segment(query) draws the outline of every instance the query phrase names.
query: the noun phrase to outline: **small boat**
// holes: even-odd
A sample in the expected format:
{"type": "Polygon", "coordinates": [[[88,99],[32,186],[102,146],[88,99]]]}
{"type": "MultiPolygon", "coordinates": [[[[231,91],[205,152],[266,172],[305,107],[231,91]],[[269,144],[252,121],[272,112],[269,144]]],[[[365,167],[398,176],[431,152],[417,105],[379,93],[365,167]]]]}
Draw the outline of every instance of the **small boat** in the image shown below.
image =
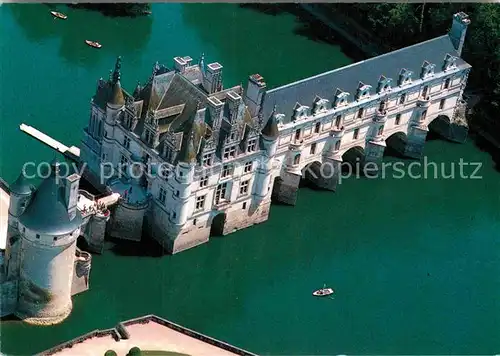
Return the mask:
{"type": "Polygon", "coordinates": [[[102,46],[99,42],[87,40],[85,40],[85,43],[90,46],[96,48],[101,48],[102,46]]]}
{"type": "Polygon", "coordinates": [[[317,296],[320,297],[324,296],[328,296],[334,293],[334,290],[331,288],[326,288],[326,285],[324,285],[324,287],[313,292],[313,296],[317,296]]]}
{"type": "Polygon", "coordinates": [[[63,20],[67,19],[67,15],[63,14],[64,13],[54,11],[50,11],[51,14],[56,18],[63,19],[63,20]]]}

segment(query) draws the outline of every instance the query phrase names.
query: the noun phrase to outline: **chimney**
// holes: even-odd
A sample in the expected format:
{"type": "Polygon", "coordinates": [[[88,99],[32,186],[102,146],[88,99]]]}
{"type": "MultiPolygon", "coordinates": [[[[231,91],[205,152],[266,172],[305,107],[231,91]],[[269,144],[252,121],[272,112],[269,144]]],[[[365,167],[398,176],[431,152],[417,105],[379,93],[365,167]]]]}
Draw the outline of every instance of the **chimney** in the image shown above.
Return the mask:
{"type": "Polygon", "coordinates": [[[80,176],[75,173],[65,178],[65,201],[67,208],[70,221],[76,216],[76,212],[78,199],[78,192],[80,176]]]}
{"type": "Polygon", "coordinates": [[[236,93],[233,91],[229,91],[227,94],[227,100],[229,111],[229,115],[230,117],[228,118],[231,123],[235,121],[237,118],[239,106],[242,100],[241,96],[236,93]]]}
{"type": "Polygon", "coordinates": [[[185,59],[180,57],[175,57],[174,59],[174,63],[175,69],[181,73],[183,73],[187,66],[188,65],[185,59]]]}
{"type": "Polygon", "coordinates": [[[245,102],[252,117],[257,116],[260,110],[263,98],[264,93],[266,88],[266,84],[263,77],[258,74],[252,74],[249,78],[246,91],[245,92],[245,102]]]}
{"type": "Polygon", "coordinates": [[[453,20],[451,29],[449,33],[450,38],[459,56],[461,56],[462,50],[464,45],[467,28],[470,23],[469,16],[463,12],[459,12],[453,16],[453,20]]]}
{"type": "Polygon", "coordinates": [[[220,124],[223,111],[224,103],[215,97],[210,97],[208,98],[207,99],[207,106],[210,116],[210,120],[209,124],[210,124],[213,130],[218,130],[220,124]]]}
{"type": "Polygon", "coordinates": [[[217,62],[206,65],[207,66],[205,75],[203,79],[203,86],[206,91],[210,94],[221,91],[222,89],[222,65],[217,62]]]}

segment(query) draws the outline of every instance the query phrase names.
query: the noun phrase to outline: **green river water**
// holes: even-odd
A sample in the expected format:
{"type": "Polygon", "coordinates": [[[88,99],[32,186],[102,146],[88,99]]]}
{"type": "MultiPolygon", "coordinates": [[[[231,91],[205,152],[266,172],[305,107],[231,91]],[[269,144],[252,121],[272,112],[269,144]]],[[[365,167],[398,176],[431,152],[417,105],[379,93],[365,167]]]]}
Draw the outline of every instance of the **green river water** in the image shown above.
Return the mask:
{"type": "MultiPolygon", "coordinates": [[[[118,321],[152,313],[259,354],[491,354],[500,352],[500,178],[489,154],[480,150],[471,142],[460,145],[434,140],[428,142],[424,151],[429,160],[446,164],[447,172],[461,159],[481,163],[480,179],[394,179],[350,179],[343,182],[335,193],[301,189],[296,207],[272,206],[269,222],[220,238],[175,256],[158,257],[154,246],[109,245],[103,256],[93,256],[90,291],[74,298],[74,311],[64,323],[50,327],[34,327],[12,319],[1,321],[1,353],[12,355],[30,355],[87,332],[114,326],[118,321]],[[312,298],[311,292],[326,283],[337,291],[334,300],[312,298]]],[[[0,8],[0,111],[2,123],[0,134],[0,175],[8,181],[14,180],[24,161],[52,159],[53,152],[19,131],[18,125],[24,121],[68,145],[78,144],[89,115],[89,102],[99,78],[107,76],[118,54],[122,56],[122,85],[132,91],[137,81],[147,79],[156,60],[171,66],[173,56],[188,55],[196,59],[204,52],[208,63],[215,60],[223,64],[225,85],[245,83],[249,74],[261,73],[271,88],[353,62],[339,46],[325,40],[290,14],[268,14],[230,4],[155,4],[150,18],[124,19],[107,18],[97,13],[58,7],[69,16],[67,21],[53,20],[46,5],[3,4],[0,8]],[[97,51],[83,44],[85,39],[99,40],[104,47],[97,51]]],[[[464,168],[469,175],[474,169],[464,168]]]]}

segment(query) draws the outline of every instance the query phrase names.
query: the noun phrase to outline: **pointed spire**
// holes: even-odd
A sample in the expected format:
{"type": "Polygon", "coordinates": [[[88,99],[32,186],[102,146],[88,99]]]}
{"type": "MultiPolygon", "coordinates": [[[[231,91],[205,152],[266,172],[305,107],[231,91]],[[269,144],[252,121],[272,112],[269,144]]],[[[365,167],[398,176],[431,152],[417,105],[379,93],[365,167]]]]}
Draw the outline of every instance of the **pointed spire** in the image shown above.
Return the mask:
{"type": "Polygon", "coordinates": [[[137,85],[133,93],[133,97],[136,98],[138,98],[141,92],[142,88],[139,80],[137,83],[137,85]]]}
{"type": "Polygon", "coordinates": [[[202,54],[199,62],[199,66],[202,72],[204,73],[205,69],[205,56],[203,52],[202,54]]]}
{"type": "Polygon", "coordinates": [[[113,76],[112,80],[114,84],[115,84],[120,81],[121,73],[121,56],[118,56],[116,60],[115,67],[113,72],[113,76]]]}

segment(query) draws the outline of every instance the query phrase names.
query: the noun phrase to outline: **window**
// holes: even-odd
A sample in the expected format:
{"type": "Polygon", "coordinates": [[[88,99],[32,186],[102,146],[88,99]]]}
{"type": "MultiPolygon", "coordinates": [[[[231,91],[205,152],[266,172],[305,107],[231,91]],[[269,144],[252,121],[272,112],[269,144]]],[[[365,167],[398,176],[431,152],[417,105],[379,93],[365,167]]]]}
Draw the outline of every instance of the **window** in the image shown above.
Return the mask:
{"type": "Polygon", "coordinates": [[[316,145],[317,145],[316,143],[312,143],[310,149],[310,153],[311,155],[315,154],[316,150],[316,145]]]}
{"type": "Polygon", "coordinates": [[[26,230],[25,227],[23,227],[22,231],[24,234],[26,230]]]}
{"type": "Polygon", "coordinates": [[[364,108],[360,108],[358,111],[357,118],[359,119],[363,117],[364,110],[362,109],[364,108]]]}
{"type": "Polygon", "coordinates": [[[252,171],[253,163],[252,161],[248,161],[250,162],[246,162],[244,166],[244,173],[247,173],[252,171]]]}
{"type": "Polygon", "coordinates": [[[381,125],[378,129],[377,135],[380,136],[383,134],[384,129],[384,125],[381,125]]]}
{"type": "Polygon", "coordinates": [[[160,186],[159,194],[158,198],[161,203],[164,204],[166,199],[166,191],[162,188],[160,186]]]}
{"type": "Polygon", "coordinates": [[[315,133],[319,133],[321,128],[321,122],[317,122],[315,125],[314,131],[315,133]]]}
{"type": "Polygon", "coordinates": [[[247,204],[245,201],[242,205],[242,209],[245,210],[247,205],[247,204]]]}
{"type": "Polygon", "coordinates": [[[399,104],[404,104],[406,100],[406,93],[405,93],[401,94],[401,95],[399,99],[399,104]]]}
{"type": "Polygon", "coordinates": [[[193,219],[193,225],[196,226],[197,220],[198,219],[193,219]]]}
{"type": "Polygon", "coordinates": [[[247,181],[242,181],[240,184],[240,195],[246,195],[248,192],[249,184],[249,180],[245,180],[247,181]]]}
{"type": "Polygon", "coordinates": [[[447,78],[444,83],[444,89],[448,89],[450,86],[451,79],[449,78],[447,78]]]}
{"type": "Polygon", "coordinates": [[[421,121],[424,121],[426,117],[427,110],[424,110],[421,115],[421,121]]]}
{"type": "Polygon", "coordinates": [[[53,241],[57,241],[57,236],[54,236],[53,239],[53,241]]]}
{"type": "Polygon", "coordinates": [[[359,128],[356,128],[354,131],[353,135],[353,139],[358,139],[359,133],[359,128]]]}
{"type": "Polygon", "coordinates": [[[227,188],[227,182],[224,183],[220,184],[219,184],[216,190],[215,199],[215,203],[217,204],[221,202],[223,200],[225,200],[227,188]]]}
{"type": "Polygon", "coordinates": [[[176,194],[175,192],[176,197],[179,197],[180,193],[179,190],[176,190],[176,194]]]}
{"type": "Polygon", "coordinates": [[[335,151],[338,151],[339,150],[341,145],[341,141],[340,140],[336,142],[335,145],[335,151]]]}
{"type": "Polygon", "coordinates": [[[208,185],[208,181],[209,177],[208,175],[205,176],[200,179],[200,187],[206,187],[208,185]]]}
{"type": "Polygon", "coordinates": [[[200,196],[196,197],[196,203],[195,210],[203,210],[204,208],[206,197],[206,195],[202,195],[204,196],[200,196]]]}
{"type": "Polygon", "coordinates": [[[397,114],[395,120],[395,125],[399,125],[401,120],[401,114],[397,114]]]}
{"type": "Polygon", "coordinates": [[[121,155],[120,162],[120,164],[122,167],[128,164],[128,159],[123,155],[121,155]]]}
{"type": "Polygon", "coordinates": [[[107,155],[108,154],[104,153],[102,155],[102,160],[105,161],[107,160],[107,155]]]}
{"type": "Polygon", "coordinates": [[[423,88],[422,95],[422,96],[424,99],[427,98],[428,88],[428,86],[426,86],[423,88]]]}
{"type": "Polygon", "coordinates": [[[212,163],[212,155],[211,153],[209,154],[205,154],[203,157],[203,165],[206,166],[210,166],[212,163]]]}
{"type": "Polygon", "coordinates": [[[36,238],[39,239],[40,237],[40,235],[38,234],[36,234],[36,238]]]}
{"type": "Polygon", "coordinates": [[[224,165],[222,171],[221,176],[222,178],[226,177],[230,175],[231,169],[230,165],[226,165],[228,164],[224,165]]]}
{"type": "Polygon", "coordinates": [[[231,147],[226,147],[224,150],[224,159],[233,158],[235,157],[236,150],[236,146],[229,146],[231,147]]]}
{"type": "Polygon", "coordinates": [[[176,217],[176,212],[172,212],[172,218],[175,219],[176,217]]]}
{"type": "Polygon", "coordinates": [[[300,163],[300,154],[299,154],[294,157],[294,163],[292,164],[296,165],[300,163]]]}
{"type": "Polygon", "coordinates": [[[381,101],[379,104],[379,111],[382,112],[384,111],[386,106],[386,102],[385,101],[381,101]]]}
{"type": "Polygon", "coordinates": [[[254,139],[249,140],[248,143],[247,148],[247,152],[252,152],[256,151],[257,143],[257,139],[254,138],[254,139]]]}
{"type": "Polygon", "coordinates": [[[301,133],[301,129],[297,129],[295,133],[295,139],[298,140],[300,139],[301,133]]]}
{"type": "Polygon", "coordinates": [[[230,140],[234,140],[235,138],[235,133],[231,133],[230,138],[230,140]]]}
{"type": "Polygon", "coordinates": [[[336,119],[335,120],[335,127],[339,128],[341,124],[341,115],[337,115],[336,119]]]}
{"type": "Polygon", "coordinates": [[[150,141],[150,132],[148,131],[146,131],[145,135],[145,139],[148,144],[150,141]]]}
{"type": "Polygon", "coordinates": [[[445,106],[446,99],[441,99],[439,106],[439,109],[442,110],[445,106]]]}

